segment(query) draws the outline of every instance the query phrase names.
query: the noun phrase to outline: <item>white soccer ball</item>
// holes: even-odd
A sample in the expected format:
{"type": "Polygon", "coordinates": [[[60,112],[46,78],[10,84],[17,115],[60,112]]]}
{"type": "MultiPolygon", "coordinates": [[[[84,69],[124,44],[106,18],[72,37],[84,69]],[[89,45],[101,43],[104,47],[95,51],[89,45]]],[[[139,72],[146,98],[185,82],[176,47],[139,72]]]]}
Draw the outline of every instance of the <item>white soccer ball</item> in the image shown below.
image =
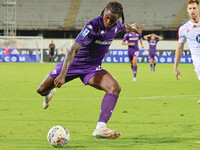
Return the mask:
{"type": "Polygon", "coordinates": [[[68,141],[69,143],[70,138],[70,134],[68,130],[64,127],[59,125],[52,127],[49,131],[47,135],[47,139],[50,144],[55,147],[61,147],[65,145],[67,145],[68,141]]]}

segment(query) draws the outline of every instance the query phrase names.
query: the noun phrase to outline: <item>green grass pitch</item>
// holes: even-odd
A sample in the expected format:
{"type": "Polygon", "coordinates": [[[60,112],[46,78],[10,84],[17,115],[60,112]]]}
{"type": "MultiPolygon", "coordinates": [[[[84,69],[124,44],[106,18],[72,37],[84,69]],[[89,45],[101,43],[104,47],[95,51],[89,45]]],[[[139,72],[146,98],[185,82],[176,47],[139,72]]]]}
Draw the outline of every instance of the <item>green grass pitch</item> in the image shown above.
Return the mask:
{"type": "Polygon", "coordinates": [[[55,64],[21,63],[0,63],[0,149],[5,150],[36,150],[55,149],[48,143],[46,138],[48,130],[55,125],[62,125],[69,129],[71,139],[67,146],[61,149],[91,149],[114,150],[118,149],[151,150],[195,150],[200,149],[200,106],[197,102],[200,97],[200,85],[195,73],[192,64],[180,64],[179,68],[182,74],[181,80],[177,81],[173,73],[173,64],[157,64],[155,73],[150,72],[149,64],[138,64],[137,83],[132,83],[132,72],[129,64],[103,64],[102,67],[110,72],[117,80],[121,86],[122,90],[113,114],[107,126],[112,129],[116,129],[122,132],[122,136],[117,140],[93,139],[92,134],[93,130],[96,126],[100,110],[100,106],[104,93],[89,86],[84,86],[82,82],[78,79],[72,81],[66,84],[60,89],[58,89],[52,100],[51,105],[47,110],[43,110],[42,105],[43,98],[36,93],[36,89],[47,74],[54,68],[55,64]]]}

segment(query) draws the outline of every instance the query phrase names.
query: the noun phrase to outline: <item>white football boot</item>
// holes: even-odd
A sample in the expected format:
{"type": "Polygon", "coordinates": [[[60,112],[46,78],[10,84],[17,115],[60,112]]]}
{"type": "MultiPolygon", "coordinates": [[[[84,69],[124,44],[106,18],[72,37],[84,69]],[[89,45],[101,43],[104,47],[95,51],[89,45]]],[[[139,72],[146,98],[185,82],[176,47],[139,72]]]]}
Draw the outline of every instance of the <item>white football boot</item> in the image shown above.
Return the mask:
{"type": "Polygon", "coordinates": [[[136,82],[136,77],[133,77],[133,78],[132,82],[136,82]]]}
{"type": "Polygon", "coordinates": [[[45,109],[49,107],[53,94],[54,95],[56,91],[55,87],[54,90],[53,88],[47,96],[44,96],[43,105],[44,110],[45,109]]]}
{"type": "Polygon", "coordinates": [[[112,130],[107,128],[101,128],[99,129],[95,129],[92,135],[94,138],[101,139],[99,138],[114,139],[119,138],[121,136],[121,132],[116,130],[112,130]]]}
{"type": "Polygon", "coordinates": [[[150,72],[155,72],[155,67],[152,67],[152,71],[150,72]]]}

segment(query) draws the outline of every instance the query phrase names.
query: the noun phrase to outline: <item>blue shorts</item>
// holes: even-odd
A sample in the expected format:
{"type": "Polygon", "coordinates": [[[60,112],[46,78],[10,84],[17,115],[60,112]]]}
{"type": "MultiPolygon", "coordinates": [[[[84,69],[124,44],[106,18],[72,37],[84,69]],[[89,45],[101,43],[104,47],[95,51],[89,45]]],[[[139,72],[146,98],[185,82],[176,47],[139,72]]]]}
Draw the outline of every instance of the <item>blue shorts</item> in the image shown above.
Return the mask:
{"type": "MultiPolygon", "coordinates": [[[[76,78],[80,78],[81,80],[85,85],[88,84],[89,79],[98,74],[104,72],[108,72],[100,67],[92,67],[88,69],[89,68],[85,69],[80,69],[74,68],[70,66],[67,72],[66,78],[65,79],[65,83],[70,81],[76,78]]],[[[62,69],[62,64],[60,63],[58,64],[57,64],[55,68],[49,73],[50,76],[55,79],[60,73],[62,69]]]]}

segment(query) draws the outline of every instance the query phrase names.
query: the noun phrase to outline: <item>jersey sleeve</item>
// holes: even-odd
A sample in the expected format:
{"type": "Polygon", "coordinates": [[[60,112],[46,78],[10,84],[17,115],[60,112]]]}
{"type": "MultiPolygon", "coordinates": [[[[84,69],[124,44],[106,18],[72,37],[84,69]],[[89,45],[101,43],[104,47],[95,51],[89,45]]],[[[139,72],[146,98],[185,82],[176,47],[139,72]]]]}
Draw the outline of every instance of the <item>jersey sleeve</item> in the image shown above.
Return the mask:
{"type": "Polygon", "coordinates": [[[185,43],[186,42],[186,38],[184,34],[185,30],[184,26],[182,26],[181,28],[180,26],[179,33],[179,40],[178,38],[179,43],[185,43]]]}
{"type": "Polygon", "coordinates": [[[94,28],[94,24],[91,20],[90,22],[86,23],[84,27],[83,27],[81,31],[78,35],[75,40],[75,42],[79,43],[81,46],[86,46],[90,44],[96,36],[96,33],[94,28]]]}
{"type": "Polygon", "coordinates": [[[122,32],[120,31],[125,31],[126,30],[126,26],[127,25],[123,24],[122,23],[119,19],[117,22],[118,29],[119,28],[117,33],[122,32]]]}
{"type": "Polygon", "coordinates": [[[124,36],[123,41],[124,42],[128,40],[128,34],[127,32],[124,36]]]}

